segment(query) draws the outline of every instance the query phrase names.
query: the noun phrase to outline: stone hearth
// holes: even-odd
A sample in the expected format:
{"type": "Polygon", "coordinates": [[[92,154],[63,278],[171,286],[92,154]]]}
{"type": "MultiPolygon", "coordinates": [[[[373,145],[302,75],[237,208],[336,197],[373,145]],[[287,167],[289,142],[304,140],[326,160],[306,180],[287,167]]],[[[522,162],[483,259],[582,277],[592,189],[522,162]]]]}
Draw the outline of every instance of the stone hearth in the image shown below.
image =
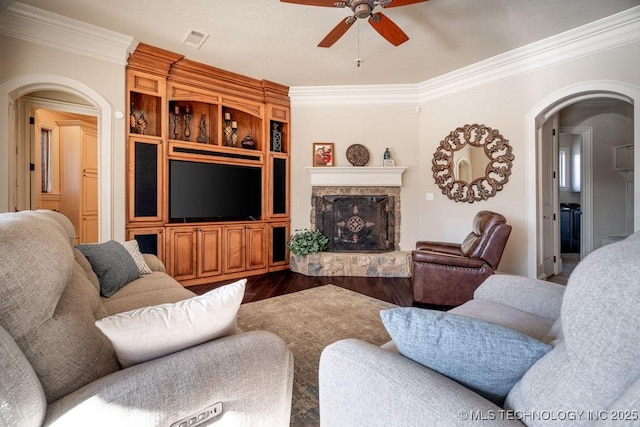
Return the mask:
{"type": "Polygon", "coordinates": [[[323,252],[301,256],[291,255],[290,262],[290,267],[292,271],[309,276],[341,276],[364,277],[411,277],[411,251],[394,251],[381,253],[351,253],[323,252]]]}

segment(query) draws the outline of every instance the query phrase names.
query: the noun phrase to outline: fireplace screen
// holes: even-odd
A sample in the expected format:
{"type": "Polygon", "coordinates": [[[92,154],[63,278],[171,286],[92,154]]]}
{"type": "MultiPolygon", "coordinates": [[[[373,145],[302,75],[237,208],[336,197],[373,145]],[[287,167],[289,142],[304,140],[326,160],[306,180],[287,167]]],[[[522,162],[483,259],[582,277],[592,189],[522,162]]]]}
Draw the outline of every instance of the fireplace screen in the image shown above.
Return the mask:
{"type": "Polygon", "coordinates": [[[315,197],[316,229],[321,230],[329,239],[327,251],[340,252],[385,252],[394,250],[394,196],[383,195],[363,196],[329,195],[320,197],[315,197]]]}

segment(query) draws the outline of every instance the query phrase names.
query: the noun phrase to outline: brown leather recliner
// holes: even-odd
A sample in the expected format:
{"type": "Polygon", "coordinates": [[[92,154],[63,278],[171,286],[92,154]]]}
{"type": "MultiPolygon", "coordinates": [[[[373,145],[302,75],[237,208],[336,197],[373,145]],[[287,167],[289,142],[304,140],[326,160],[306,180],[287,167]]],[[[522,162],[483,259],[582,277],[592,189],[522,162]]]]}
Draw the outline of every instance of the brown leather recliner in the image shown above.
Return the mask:
{"type": "Polygon", "coordinates": [[[412,282],[414,302],[433,305],[456,306],[472,299],[475,289],[489,276],[495,272],[500,261],[512,227],[506,223],[506,218],[500,214],[488,211],[479,211],[473,219],[472,231],[461,244],[440,242],[418,241],[412,255],[412,282]]]}

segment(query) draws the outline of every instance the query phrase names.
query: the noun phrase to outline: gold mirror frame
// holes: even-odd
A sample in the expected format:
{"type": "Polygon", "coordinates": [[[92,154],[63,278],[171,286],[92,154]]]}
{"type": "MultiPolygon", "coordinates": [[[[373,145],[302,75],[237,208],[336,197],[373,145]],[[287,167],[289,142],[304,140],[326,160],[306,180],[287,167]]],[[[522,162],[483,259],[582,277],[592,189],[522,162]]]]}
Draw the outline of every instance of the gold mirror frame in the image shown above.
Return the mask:
{"type": "Polygon", "coordinates": [[[498,131],[484,125],[476,124],[468,124],[454,130],[440,142],[440,146],[436,149],[432,161],[433,176],[437,185],[448,198],[457,202],[465,202],[472,203],[493,197],[508,182],[514,158],[509,142],[498,131]],[[474,179],[471,183],[461,180],[457,180],[454,174],[454,152],[464,148],[467,144],[483,149],[489,161],[486,167],[484,176],[474,179]]]}

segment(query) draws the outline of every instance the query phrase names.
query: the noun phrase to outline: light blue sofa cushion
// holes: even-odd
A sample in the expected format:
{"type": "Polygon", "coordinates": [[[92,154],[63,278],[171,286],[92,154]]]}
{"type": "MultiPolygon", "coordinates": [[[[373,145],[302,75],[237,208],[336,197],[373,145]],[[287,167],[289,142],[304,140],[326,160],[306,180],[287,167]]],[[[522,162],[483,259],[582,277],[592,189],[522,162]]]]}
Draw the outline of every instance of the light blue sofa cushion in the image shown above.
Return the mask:
{"type": "Polygon", "coordinates": [[[386,328],[402,355],[446,376],[477,392],[497,404],[501,404],[508,393],[530,367],[553,347],[519,332],[500,325],[469,317],[444,312],[415,308],[395,308],[381,311],[381,318],[386,328]]]}

